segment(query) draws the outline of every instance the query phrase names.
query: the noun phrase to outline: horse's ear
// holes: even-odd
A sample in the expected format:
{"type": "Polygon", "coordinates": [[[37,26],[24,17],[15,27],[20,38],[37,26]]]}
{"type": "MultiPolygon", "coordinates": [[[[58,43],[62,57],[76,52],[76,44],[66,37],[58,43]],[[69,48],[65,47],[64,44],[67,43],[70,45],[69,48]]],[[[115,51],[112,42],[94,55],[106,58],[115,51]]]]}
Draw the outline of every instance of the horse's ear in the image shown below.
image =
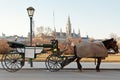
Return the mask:
{"type": "Polygon", "coordinates": [[[116,39],[112,38],[109,40],[116,42],[117,44],[116,39]]]}
{"type": "Polygon", "coordinates": [[[114,41],[114,38],[109,39],[113,41],[114,41]]]}

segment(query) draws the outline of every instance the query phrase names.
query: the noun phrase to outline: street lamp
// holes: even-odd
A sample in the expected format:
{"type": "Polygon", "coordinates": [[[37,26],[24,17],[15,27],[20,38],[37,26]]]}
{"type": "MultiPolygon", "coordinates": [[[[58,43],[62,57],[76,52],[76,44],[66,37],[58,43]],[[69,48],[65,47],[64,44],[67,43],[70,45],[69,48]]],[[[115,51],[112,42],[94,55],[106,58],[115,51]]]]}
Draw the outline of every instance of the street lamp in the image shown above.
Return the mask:
{"type": "Polygon", "coordinates": [[[28,15],[30,18],[30,46],[32,46],[32,20],[35,9],[32,7],[28,7],[27,9],[28,15]]]}
{"type": "MultiPolygon", "coordinates": [[[[27,9],[28,15],[30,18],[30,46],[32,46],[32,20],[35,9],[32,7],[28,7],[27,9]]],[[[32,58],[29,59],[30,65],[32,68],[33,66],[32,58]]]]}

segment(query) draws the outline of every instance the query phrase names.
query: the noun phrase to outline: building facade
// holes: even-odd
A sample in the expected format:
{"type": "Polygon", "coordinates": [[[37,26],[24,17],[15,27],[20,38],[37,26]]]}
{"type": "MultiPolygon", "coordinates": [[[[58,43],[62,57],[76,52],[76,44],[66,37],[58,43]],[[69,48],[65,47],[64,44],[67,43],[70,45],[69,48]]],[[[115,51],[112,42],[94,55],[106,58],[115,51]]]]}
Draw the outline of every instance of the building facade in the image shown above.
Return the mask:
{"type": "Polygon", "coordinates": [[[76,33],[74,29],[72,30],[71,22],[70,17],[69,15],[68,18],[66,26],[66,32],[62,32],[62,29],[60,29],[60,32],[56,32],[56,28],[54,28],[53,34],[55,37],[56,38],[59,40],[65,40],[70,37],[73,38],[80,38],[85,41],[88,41],[89,37],[88,36],[86,37],[81,37],[80,30],[81,29],[78,29],[78,33],[76,33]]]}

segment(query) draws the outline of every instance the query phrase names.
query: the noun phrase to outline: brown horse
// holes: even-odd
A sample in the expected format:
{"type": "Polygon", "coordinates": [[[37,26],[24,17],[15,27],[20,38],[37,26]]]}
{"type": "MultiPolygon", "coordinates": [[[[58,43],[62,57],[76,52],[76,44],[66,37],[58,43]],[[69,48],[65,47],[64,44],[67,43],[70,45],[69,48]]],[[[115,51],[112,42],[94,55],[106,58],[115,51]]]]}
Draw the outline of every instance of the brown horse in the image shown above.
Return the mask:
{"type": "Polygon", "coordinates": [[[112,38],[113,39],[109,39],[101,42],[102,43],[92,42],[81,42],[78,44],[74,45],[74,49],[73,47],[74,51],[74,54],[75,56],[62,62],[61,64],[62,68],[68,64],[76,59],[77,65],[79,70],[81,71],[82,69],[82,67],[80,63],[80,60],[85,57],[92,58],[96,58],[97,60],[96,71],[100,72],[98,71],[100,71],[100,66],[102,58],[104,58],[108,56],[108,51],[109,49],[113,49],[115,53],[116,53],[120,52],[118,50],[117,41],[112,38]]]}

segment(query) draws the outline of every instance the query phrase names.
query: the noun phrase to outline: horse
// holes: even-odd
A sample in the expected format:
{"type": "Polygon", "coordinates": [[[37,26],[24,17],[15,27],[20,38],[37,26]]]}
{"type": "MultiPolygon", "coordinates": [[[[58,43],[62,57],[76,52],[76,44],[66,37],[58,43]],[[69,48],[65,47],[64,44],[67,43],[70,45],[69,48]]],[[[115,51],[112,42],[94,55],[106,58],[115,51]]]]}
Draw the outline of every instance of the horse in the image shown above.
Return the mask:
{"type": "Polygon", "coordinates": [[[96,71],[99,72],[100,72],[100,68],[101,60],[106,57],[108,56],[108,50],[113,49],[115,53],[116,53],[120,52],[118,50],[117,41],[115,39],[111,38],[112,39],[108,39],[101,42],[84,42],[84,41],[74,45],[73,48],[74,56],[72,58],[65,60],[61,63],[61,68],[62,68],[71,62],[74,62],[72,61],[76,60],[77,66],[80,71],[82,71],[82,67],[80,63],[80,61],[81,59],[86,57],[89,58],[96,58],[97,60],[96,71]]]}

